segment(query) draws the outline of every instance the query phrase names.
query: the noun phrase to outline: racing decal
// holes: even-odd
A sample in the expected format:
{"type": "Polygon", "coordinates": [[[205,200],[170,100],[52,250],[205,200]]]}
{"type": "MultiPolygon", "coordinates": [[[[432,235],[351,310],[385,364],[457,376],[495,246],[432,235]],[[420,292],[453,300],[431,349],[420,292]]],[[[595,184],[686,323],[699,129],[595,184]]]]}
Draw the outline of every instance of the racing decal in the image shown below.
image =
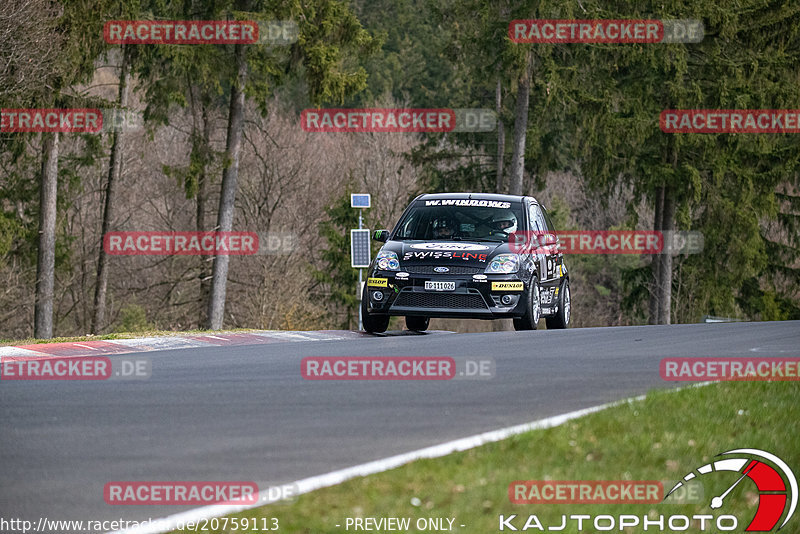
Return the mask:
{"type": "Polygon", "coordinates": [[[505,209],[510,208],[511,204],[510,202],[493,201],[485,200],[449,199],[445,199],[441,200],[425,200],[425,206],[473,206],[480,207],[501,208],[505,209]]]}
{"type": "Polygon", "coordinates": [[[421,243],[419,244],[415,244],[409,245],[410,248],[418,250],[429,250],[452,251],[470,251],[489,250],[488,246],[466,243],[421,243]]]}
{"type": "Polygon", "coordinates": [[[521,291],[525,288],[523,282],[515,282],[492,282],[491,287],[491,291],[521,291]]]}
{"type": "Polygon", "coordinates": [[[414,251],[410,252],[406,252],[403,257],[404,262],[410,259],[459,259],[467,261],[472,260],[476,260],[482,262],[486,262],[487,256],[484,252],[483,254],[468,252],[433,251],[414,251]]]}
{"type": "Polygon", "coordinates": [[[367,281],[367,286],[374,287],[388,287],[388,279],[386,278],[368,278],[367,281]]]}
{"type": "Polygon", "coordinates": [[[553,302],[554,292],[554,288],[551,288],[540,290],[540,299],[542,304],[550,304],[553,302]]]}

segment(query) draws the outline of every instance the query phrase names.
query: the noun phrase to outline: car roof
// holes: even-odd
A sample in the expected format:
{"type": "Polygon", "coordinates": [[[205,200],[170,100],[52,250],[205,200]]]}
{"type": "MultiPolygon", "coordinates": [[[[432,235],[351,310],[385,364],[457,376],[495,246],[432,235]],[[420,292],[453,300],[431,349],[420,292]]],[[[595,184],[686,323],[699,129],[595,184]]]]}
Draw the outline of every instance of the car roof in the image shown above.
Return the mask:
{"type": "Polygon", "coordinates": [[[521,202],[526,198],[537,204],[536,199],[530,196],[521,196],[504,194],[486,193],[454,192],[452,193],[436,193],[419,195],[415,200],[457,199],[460,200],[465,200],[469,199],[476,200],[504,201],[509,202],[521,202]]]}

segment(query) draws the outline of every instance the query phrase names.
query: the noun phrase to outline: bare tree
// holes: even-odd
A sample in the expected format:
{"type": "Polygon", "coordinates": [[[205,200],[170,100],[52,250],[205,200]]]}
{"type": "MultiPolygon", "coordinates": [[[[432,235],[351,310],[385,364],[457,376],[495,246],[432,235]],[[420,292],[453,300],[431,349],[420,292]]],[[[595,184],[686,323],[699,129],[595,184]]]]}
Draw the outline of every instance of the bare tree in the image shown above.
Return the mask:
{"type": "MultiPolygon", "coordinates": [[[[244,121],[245,87],[248,69],[246,58],[246,45],[238,44],[235,49],[235,55],[237,66],[237,79],[231,90],[231,96],[224,168],[216,230],[223,232],[231,232],[234,216],[240,153],[242,144],[242,132],[244,121]]],[[[226,255],[217,255],[213,259],[212,279],[208,310],[208,329],[219,330],[223,325],[227,280],[230,256],[226,255]]]]}
{"type": "Polygon", "coordinates": [[[48,84],[47,80],[55,75],[54,68],[63,38],[54,31],[51,24],[59,14],[57,4],[48,0],[1,0],[0,5],[0,71],[0,99],[7,101],[19,97],[26,97],[33,93],[37,94],[48,84]]]}
{"type": "MultiPolygon", "coordinates": [[[[121,177],[125,134],[124,129],[115,126],[112,135],[112,143],[108,174],[108,180],[105,193],[105,200],[101,234],[100,239],[109,231],[114,220],[117,185],[121,177]]],[[[91,327],[92,334],[98,334],[103,329],[106,304],[106,296],[108,280],[108,255],[101,244],[98,257],[97,276],[94,299],[94,309],[91,327]]],[[[130,52],[129,45],[123,50],[119,84],[118,103],[120,110],[124,110],[128,107],[130,52]]]]}
{"type": "Polygon", "coordinates": [[[59,133],[43,133],[41,184],[39,210],[39,237],[36,286],[34,328],[34,337],[42,339],[48,339],[53,337],[53,307],[55,268],[55,254],[57,203],[59,139],[59,133]]]}

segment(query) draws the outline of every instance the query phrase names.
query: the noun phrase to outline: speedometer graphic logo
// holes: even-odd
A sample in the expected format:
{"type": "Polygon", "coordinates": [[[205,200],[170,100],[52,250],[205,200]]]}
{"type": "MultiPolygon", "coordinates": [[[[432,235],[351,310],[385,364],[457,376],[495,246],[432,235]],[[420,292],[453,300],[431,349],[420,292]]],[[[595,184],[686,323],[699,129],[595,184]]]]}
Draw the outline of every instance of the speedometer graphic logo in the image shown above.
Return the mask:
{"type": "Polygon", "coordinates": [[[762,532],[771,531],[778,523],[785,512],[785,517],[778,530],[785,526],[795,512],[798,499],[798,485],[794,474],[786,463],[778,457],[768,452],[756,449],[737,449],[718,454],[718,456],[738,455],[736,457],[723,459],[701,466],[684,476],[670,491],[665,498],[689,481],[716,472],[734,472],[742,474],[727,490],[711,499],[710,506],[713,510],[722,508],[730,495],[745,478],[749,478],[757,486],[759,499],[757,511],[753,519],[746,529],[747,532],[762,532]],[[754,457],[769,461],[774,467],[754,457]]]}

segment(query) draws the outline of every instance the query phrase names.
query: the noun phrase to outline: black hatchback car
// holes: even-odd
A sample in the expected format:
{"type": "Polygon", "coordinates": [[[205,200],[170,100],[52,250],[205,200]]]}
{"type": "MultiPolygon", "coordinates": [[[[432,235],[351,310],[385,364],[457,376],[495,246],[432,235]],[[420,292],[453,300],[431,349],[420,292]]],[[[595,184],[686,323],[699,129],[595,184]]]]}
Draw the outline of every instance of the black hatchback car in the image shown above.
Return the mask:
{"type": "Polygon", "coordinates": [[[387,329],[390,316],[405,316],[409,330],[425,331],[431,317],[443,317],[489,319],[512,318],[516,330],[536,330],[540,318],[544,317],[548,328],[567,328],[570,318],[569,276],[555,231],[545,208],[532,197],[469,193],[421,194],[408,206],[393,231],[377,230],[372,238],[385,243],[371,264],[362,296],[362,321],[366,332],[382,332],[387,329]],[[519,246],[526,238],[528,246],[519,246]]]}

